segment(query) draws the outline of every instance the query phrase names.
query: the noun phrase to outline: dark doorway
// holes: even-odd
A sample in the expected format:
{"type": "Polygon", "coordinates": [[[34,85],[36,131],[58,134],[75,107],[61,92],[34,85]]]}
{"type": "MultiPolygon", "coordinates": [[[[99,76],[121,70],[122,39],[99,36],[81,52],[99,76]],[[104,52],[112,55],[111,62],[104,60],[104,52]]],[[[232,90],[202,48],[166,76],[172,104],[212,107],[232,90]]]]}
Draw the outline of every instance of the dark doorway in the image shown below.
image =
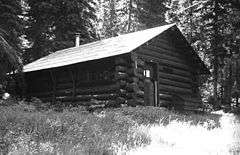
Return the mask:
{"type": "Polygon", "coordinates": [[[145,105],[150,106],[158,106],[158,87],[157,68],[157,64],[153,62],[146,62],[146,64],[144,68],[144,95],[145,105]]]}

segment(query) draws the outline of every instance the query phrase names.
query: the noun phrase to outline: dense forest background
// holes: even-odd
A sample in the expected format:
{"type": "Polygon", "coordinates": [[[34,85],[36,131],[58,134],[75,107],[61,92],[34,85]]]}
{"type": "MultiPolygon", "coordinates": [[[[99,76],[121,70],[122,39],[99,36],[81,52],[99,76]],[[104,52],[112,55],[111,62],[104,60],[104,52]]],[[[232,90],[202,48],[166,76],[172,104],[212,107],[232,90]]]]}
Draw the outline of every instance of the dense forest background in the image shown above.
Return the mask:
{"type": "Polygon", "coordinates": [[[45,56],[58,50],[74,46],[76,32],[81,34],[81,44],[126,33],[162,25],[169,23],[176,23],[182,31],[190,43],[211,71],[211,75],[202,77],[199,81],[200,86],[204,103],[215,108],[237,106],[240,95],[240,59],[239,55],[240,45],[240,0],[144,0],[90,0],[86,1],[78,0],[0,0],[0,75],[1,83],[4,83],[4,78],[7,72],[20,70],[23,65],[45,56]]]}

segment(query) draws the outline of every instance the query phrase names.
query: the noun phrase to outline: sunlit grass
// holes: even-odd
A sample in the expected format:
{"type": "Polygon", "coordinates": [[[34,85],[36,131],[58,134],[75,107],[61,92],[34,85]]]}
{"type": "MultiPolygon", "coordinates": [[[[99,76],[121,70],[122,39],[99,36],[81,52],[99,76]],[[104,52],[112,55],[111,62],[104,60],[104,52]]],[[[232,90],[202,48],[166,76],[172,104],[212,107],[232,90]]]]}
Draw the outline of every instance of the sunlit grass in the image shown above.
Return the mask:
{"type": "Polygon", "coordinates": [[[134,155],[143,155],[148,154],[155,155],[159,154],[170,155],[206,155],[221,155],[240,154],[240,123],[238,118],[232,114],[223,114],[220,119],[220,127],[213,128],[209,128],[209,126],[214,126],[216,122],[210,121],[203,123],[194,125],[190,122],[184,122],[177,120],[170,121],[168,125],[164,125],[161,122],[158,124],[148,126],[140,127],[140,131],[143,127],[146,134],[151,137],[151,144],[145,147],[141,147],[127,151],[127,154],[134,155]]]}

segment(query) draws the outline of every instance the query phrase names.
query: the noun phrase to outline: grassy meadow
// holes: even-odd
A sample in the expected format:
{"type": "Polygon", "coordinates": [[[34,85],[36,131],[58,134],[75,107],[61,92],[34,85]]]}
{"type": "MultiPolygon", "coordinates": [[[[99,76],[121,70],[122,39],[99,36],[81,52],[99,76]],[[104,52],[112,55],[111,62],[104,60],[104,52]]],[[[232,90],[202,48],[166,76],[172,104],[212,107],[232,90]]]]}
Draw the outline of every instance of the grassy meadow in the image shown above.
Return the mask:
{"type": "Polygon", "coordinates": [[[126,107],[111,109],[99,109],[93,112],[89,112],[83,107],[66,108],[56,110],[56,107],[45,107],[41,104],[36,102],[30,104],[25,102],[20,102],[17,104],[11,104],[12,102],[1,101],[0,112],[0,154],[18,155],[31,154],[47,154],[70,155],[80,154],[81,155],[115,155],[163,154],[218,154],[238,154],[240,150],[240,126],[239,117],[235,115],[223,113],[215,114],[196,114],[188,112],[176,112],[167,110],[163,108],[151,107],[126,107]]]}

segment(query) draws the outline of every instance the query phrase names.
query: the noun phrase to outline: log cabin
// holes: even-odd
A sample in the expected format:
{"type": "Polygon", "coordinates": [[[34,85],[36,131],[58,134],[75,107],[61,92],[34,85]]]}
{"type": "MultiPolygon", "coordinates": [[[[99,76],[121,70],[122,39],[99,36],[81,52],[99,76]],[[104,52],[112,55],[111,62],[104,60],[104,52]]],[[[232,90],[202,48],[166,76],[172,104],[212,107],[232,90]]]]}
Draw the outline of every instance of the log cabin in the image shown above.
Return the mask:
{"type": "Polygon", "coordinates": [[[43,102],[61,102],[87,106],[93,105],[112,106],[118,106],[125,104],[132,106],[140,105],[147,106],[162,106],[166,107],[177,106],[184,108],[197,108],[201,107],[201,100],[199,92],[198,80],[202,74],[209,74],[209,71],[175,24],[170,24],[162,26],[118,36],[58,51],[24,66],[23,71],[25,75],[26,87],[26,92],[27,96],[40,98],[43,102]]]}

